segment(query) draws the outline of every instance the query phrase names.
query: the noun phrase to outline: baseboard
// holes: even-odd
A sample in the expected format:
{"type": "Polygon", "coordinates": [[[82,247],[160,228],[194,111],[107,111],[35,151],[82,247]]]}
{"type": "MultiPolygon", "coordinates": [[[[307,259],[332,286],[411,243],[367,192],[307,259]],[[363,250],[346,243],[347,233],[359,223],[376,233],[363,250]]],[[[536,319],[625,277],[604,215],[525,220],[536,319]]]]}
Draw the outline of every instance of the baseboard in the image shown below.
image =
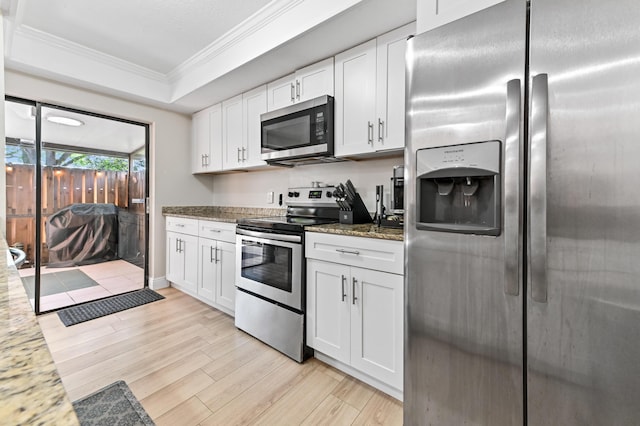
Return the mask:
{"type": "Polygon", "coordinates": [[[169,283],[166,279],[165,277],[154,278],[150,277],[149,276],[148,282],[149,288],[155,290],[169,287],[169,283]]]}
{"type": "Polygon", "coordinates": [[[323,362],[337,369],[342,371],[359,380],[368,384],[381,391],[402,402],[403,400],[403,391],[394,388],[385,383],[366,374],[344,363],[317,351],[314,351],[314,357],[323,362]]]}
{"type": "Polygon", "coordinates": [[[208,299],[204,298],[197,294],[174,283],[170,283],[170,286],[208,305],[232,317],[235,317],[235,312],[223,306],[211,301],[208,299]]]}

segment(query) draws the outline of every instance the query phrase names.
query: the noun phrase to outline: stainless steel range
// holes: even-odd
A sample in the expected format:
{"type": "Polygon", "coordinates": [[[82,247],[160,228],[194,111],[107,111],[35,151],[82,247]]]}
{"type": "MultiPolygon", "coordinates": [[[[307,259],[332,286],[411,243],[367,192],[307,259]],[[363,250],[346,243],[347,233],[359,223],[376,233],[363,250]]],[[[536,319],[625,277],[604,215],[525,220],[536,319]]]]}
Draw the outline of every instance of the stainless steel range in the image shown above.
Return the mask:
{"type": "Polygon", "coordinates": [[[304,226],[311,225],[338,222],[339,209],[332,195],[335,187],[306,187],[289,189],[286,200],[287,208],[286,216],[246,219],[238,221],[236,243],[236,294],[235,325],[297,361],[301,362],[312,353],[305,343],[305,321],[306,279],[304,247],[304,226]]]}

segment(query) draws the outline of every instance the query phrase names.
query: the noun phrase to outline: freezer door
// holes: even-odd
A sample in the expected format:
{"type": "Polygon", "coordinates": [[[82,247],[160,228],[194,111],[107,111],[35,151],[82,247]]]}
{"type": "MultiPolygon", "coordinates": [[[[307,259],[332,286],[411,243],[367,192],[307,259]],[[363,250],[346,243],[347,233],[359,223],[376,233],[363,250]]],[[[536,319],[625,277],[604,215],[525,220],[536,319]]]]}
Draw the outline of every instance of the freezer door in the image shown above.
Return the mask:
{"type": "Polygon", "coordinates": [[[521,283],[522,253],[521,188],[525,185],[521,169],[523,148],[521,111],[523,107],[524,88],[526,1],[509,0],[447,25],[420,35],[409,41],[408,70],[406,184],[405,355],[404,424],[409,425],[454,425],[471,424],[494,425],[519,425],[524,421],[523,366],[523,294],[521,283]],[[460,162],[472,176],[477,163],[466,155],[466,147],[484,141],[499,141],[500,219],[494,235],[417,228],[418,209],[428,209],[427,198],[447,197],[463,218],[463,210],[478,207],[475,197],[448,191],[446,181],[425,182],[423,205],[418,203],[417,173],[424,175],[428,167],[417,165],[416,153],[436,147],[458,146],[442,151],[438,161],[460,162]]]}
{"type": "Polygon", "coordinates": [[[640,10],[639,0],[601,1],[531,0],[530,70],[532,82],[530,176],[529,283],[527,321],[528,425],[631,425],[640,422],[640,238],[640,165],[640,10]]]}

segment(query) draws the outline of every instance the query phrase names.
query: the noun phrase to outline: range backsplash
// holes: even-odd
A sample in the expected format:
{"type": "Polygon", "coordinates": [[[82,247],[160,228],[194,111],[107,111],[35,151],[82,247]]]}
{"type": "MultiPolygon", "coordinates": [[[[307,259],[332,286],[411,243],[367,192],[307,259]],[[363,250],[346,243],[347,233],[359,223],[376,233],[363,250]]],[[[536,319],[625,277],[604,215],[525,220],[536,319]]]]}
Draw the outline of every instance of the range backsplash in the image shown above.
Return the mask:
{"type": "Polygon", "coordinates": [[[278,194],[285,194],[286,189],[292,187],[310,186],[312,181],[318,181],[323,184],[330,185],[345,181],[350,178],[370,212],[375,211],[375,185],[384,185],[385,195],[385,205],[388,206],[390,182],[394,166],[404,164],[402,155],[378,159],[372,159],[325,164],[309,165],[290,168],[271,167],[267,169],[248,172],[217,175],[213,176],[213,198],[210,204],[218,206],[234,206],[249,207],[278,208],[278,194]],[[268,192],[274,192],[274,204],[268,204],[268,192]]]}

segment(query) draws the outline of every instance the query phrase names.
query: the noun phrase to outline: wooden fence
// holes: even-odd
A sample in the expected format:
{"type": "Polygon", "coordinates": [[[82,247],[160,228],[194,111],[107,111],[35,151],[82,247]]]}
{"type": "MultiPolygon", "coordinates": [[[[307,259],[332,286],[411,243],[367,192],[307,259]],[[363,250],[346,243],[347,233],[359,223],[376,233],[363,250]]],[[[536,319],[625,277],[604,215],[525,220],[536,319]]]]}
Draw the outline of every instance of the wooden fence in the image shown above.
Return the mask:
{"type": "MultiPolygon", "coordinates": [[[[144,203],[130,203],[132,199],[144,198],[145,172],[133,172],[130,179],[128,172],[103,171],[57,167],[42,167],[42,214],[43,218],[42,229],[42,260],[43,266],[48,260],[46,246],[45,221],[48,216],[71,204],[78,203],[110,203],[134,213],[144,214],[144,203]]],[[[35,165],[7,165],[6,173],[7,223],[6,222],[7,240],[10,246],[18,242],[23,243],[29,261],[33,263],[33,249],[35,245],[35,197],[36,193],[35,180],[35,165]]]]}

